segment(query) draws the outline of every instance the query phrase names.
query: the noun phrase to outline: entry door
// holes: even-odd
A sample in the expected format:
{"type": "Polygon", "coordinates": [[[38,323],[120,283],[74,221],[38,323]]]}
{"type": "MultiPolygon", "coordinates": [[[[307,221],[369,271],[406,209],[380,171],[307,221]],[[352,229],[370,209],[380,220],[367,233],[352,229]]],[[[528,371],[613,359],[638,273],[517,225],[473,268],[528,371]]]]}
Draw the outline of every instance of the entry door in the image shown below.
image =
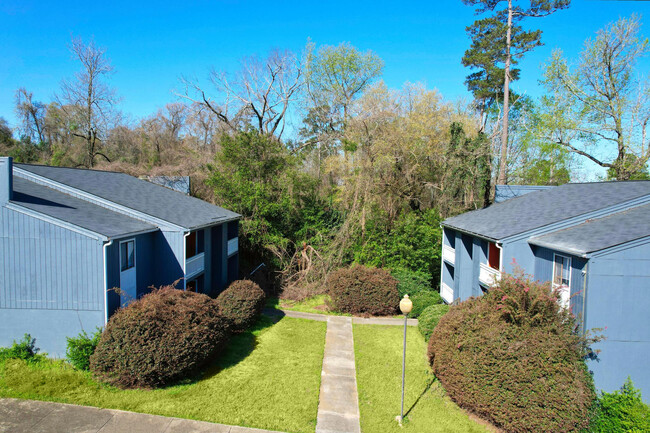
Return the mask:
{"type": "Polygon", "coordinates": [[[135,300],[137,296],[136,269],[135,239],[132,239],[120,242],[120,280],[121,300],[121,304],[124,306],[135,300]]]}

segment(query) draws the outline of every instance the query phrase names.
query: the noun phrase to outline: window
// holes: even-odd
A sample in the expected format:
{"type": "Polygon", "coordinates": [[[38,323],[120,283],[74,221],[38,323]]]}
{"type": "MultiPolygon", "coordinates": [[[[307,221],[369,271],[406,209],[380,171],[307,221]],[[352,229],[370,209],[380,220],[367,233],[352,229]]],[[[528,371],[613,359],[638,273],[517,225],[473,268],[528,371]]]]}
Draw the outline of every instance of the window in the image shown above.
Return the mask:
{"type": "Polygon", "coordinates": [[[133,239],[128,241],[122,242],[120,244],[120,265],[121,271],[125,271],[134,267],[135,265],[135,243],[133,239]]]}
{"type": "Polygon", "coordinates": [[[186,258],[190,258],[196,255],[204,252],[204,230],[198,230],[190,233],[186,238],[186,258]]]}
{"type": "Polygon", "coordinates": [[[556,254],[554,255],[553,277],[552,286],[553,290],[559,290],[560,294],[560,302],[563,307],[568,308],[570,303],[570,288],[571,266],[571,258],[556,254]]]}
{"type": "Polygon", "coordinates": [[[492,268],[496,270],[500,270],[500,250],[495,243],[489,241],[488,246],[488,265],[492,268]]]}

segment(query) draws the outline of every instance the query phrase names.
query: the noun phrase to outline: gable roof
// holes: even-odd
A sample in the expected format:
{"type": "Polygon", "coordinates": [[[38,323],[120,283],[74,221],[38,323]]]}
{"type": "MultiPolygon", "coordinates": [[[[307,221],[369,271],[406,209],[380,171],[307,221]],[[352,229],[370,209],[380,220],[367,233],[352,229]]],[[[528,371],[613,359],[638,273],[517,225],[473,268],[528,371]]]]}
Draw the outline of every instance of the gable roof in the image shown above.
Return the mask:
{"type": "Polygon", "coordinates": [[[569,228],[552,232],[548,234],[531,238],[528,242],[534,245],[555,249],[579,255],[587,254],[650,236],[650,204],[615,213],[606,217],[590,220],[582,224],[569,228]]]}
{"type": "Polygon", "coordinates": [[[158,229],[156,226],[107,209],[42,185],[14,176],[13,183],[13,196],[10,202],[54,218],[111,238],[158,229]]]}
{"type": "Polygon", "coordinates": [[[57,167],[23,164],[13,164],[18,168],[104,199],[190,230],[196,228],[239,218],[238,214],[198,199],[123,173],[61,167],[57,167]]]}
{"type": "Polygon", "coordinates": [[[497,241],[503,239],[588,213],[627,202],[645,196],[650,196],[650,181],[627,181],[625,182],[603,182],[567,184],[545,190],[534,192],[496,204],[484,209],[469,212],[444,220],[442,225],[497,241]]]}

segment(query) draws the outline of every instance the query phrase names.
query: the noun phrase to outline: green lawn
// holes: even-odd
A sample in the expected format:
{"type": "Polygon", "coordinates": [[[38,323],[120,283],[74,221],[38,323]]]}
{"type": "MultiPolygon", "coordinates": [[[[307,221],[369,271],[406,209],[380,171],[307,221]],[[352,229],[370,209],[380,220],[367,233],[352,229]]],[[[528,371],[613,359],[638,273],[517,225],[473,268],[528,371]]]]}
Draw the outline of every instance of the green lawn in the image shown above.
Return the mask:
{"type": "Polygon", "coordinates": [[[394,419],[400,413],[403,331],[400,326],[353,325],[355,352],[362,433],[377,433],[400,432],[409,433],[456,432],[487,432],[486,428],[473,421],[445,395],[444,391],[430,371],[426,358],[426,344],[416,327],[408,327],[407,342],[405,409],[405,421],[402,429],[394,419]]]}
{"type": "Polygon", "coordinates": [[[269,298],[267,301],[267,307],[309,313],[323,314],[341,316],[352,316],[349,314],[341,313],[328,310],[326,303],[329,295],[317,295],[299,302],[275,298],[269,298]]]}
{"type": "Polygon", "coordinates": [[[222,357],[207,369],[203,377],[192,382],[155,390],[122,390],[98,384],[86,373],[79,372],[61,361],[47,361],[31,366],[22,361],[10,360],[0,367],[0,397],[11,397],[62,402],[208,421],[227,424],[291,432],[311,433],[315,431],[322,362],[325,340],[326,324],[321,322],[284,318],[275,324],[263,317],[255,330],[235,337],[222,357]]]}

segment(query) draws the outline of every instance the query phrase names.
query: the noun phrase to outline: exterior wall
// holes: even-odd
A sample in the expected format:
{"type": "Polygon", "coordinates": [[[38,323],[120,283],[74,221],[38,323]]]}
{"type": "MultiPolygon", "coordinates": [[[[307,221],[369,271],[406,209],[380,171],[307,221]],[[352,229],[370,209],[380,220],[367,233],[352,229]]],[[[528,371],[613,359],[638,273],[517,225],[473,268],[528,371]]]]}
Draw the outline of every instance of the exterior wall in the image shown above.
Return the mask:
{"type": "MultiPolygon", "coordinates": [[[[170,284],[184,276],[184,233],[181,231],[160,231],[155,233],[153,240],[153,248],[156,258],[153,266],[154,280],[156,286],[166,285],[170,284]]],[[[181,280],[178,287],[183,288],[181,280]]]]}
{"type": "Polygon", "coordinates": [[[592,257],[589,262],[586,296],[586,329],[603,328],[601,332],[607,339],[594,345],[594,349],[600,350],[597,361],[589,362],[588,366],[593,373],[597,388],[607,391],[619,389],[629,375],[637,388],[643,391],[644,400],[650,403],[650,370],[647,365],[650,354],[650,315],[647,310],[650,305],[650,241],[646,243],[592,257]]]}
{"type": "Polygon", "coordinates": [[[473,292],[474,279],[477,278],[474,272],[473,254],[474,244],[473,238],[471,236],[457,232],[456,241],[456,255],[455,278],[457,281],[457,288],[458,298],[462,301],[472,296],[473,292]]]}
{"type": "Polygon", "coordinates": [[[0,206],[0,346],[7,346],[27,333],[35,337],[37,346],[52,356],[65,356],[66,336],[75,336],[83,329],[91,333],[96,326],[104,326],[103,254],[101,241],[0,206]]]}
{"type": "Polygon", "coordinates": [[[584,328],[584,324],[585,306],[584,301],[586,293],[585,288],[586,277],[586,272],[588,260],[583,258],[556,251],[541,247],[533,247],[535,255],[534,277],[537,281],[548,284],[549,290],[552,288],[553,266],[555,253],[571,258],[570,293],[570,308],[572,313],[576,318],[581,327],[584,328]]]}
{"type": "Polygon", "coordinates": [[[106,248],[107,285],[108,287],[107,299],[108,303],[108,316],[112,315],[118,308],[131,300],[125,296],[121,296],[112,289],[120,287],[120,262],[119,249],[120,241],[135,239],[135,244],[136,286],[138,298],[149,292],[152,285],[158,287],[158,279],[156,269],[164,268],[163,260],[165,256],[161,256],[158,251],[154,249],[155,240],[159,235],[160,232],[153,232],[124,238],[114,239],[112,244],[106,248]]]}

